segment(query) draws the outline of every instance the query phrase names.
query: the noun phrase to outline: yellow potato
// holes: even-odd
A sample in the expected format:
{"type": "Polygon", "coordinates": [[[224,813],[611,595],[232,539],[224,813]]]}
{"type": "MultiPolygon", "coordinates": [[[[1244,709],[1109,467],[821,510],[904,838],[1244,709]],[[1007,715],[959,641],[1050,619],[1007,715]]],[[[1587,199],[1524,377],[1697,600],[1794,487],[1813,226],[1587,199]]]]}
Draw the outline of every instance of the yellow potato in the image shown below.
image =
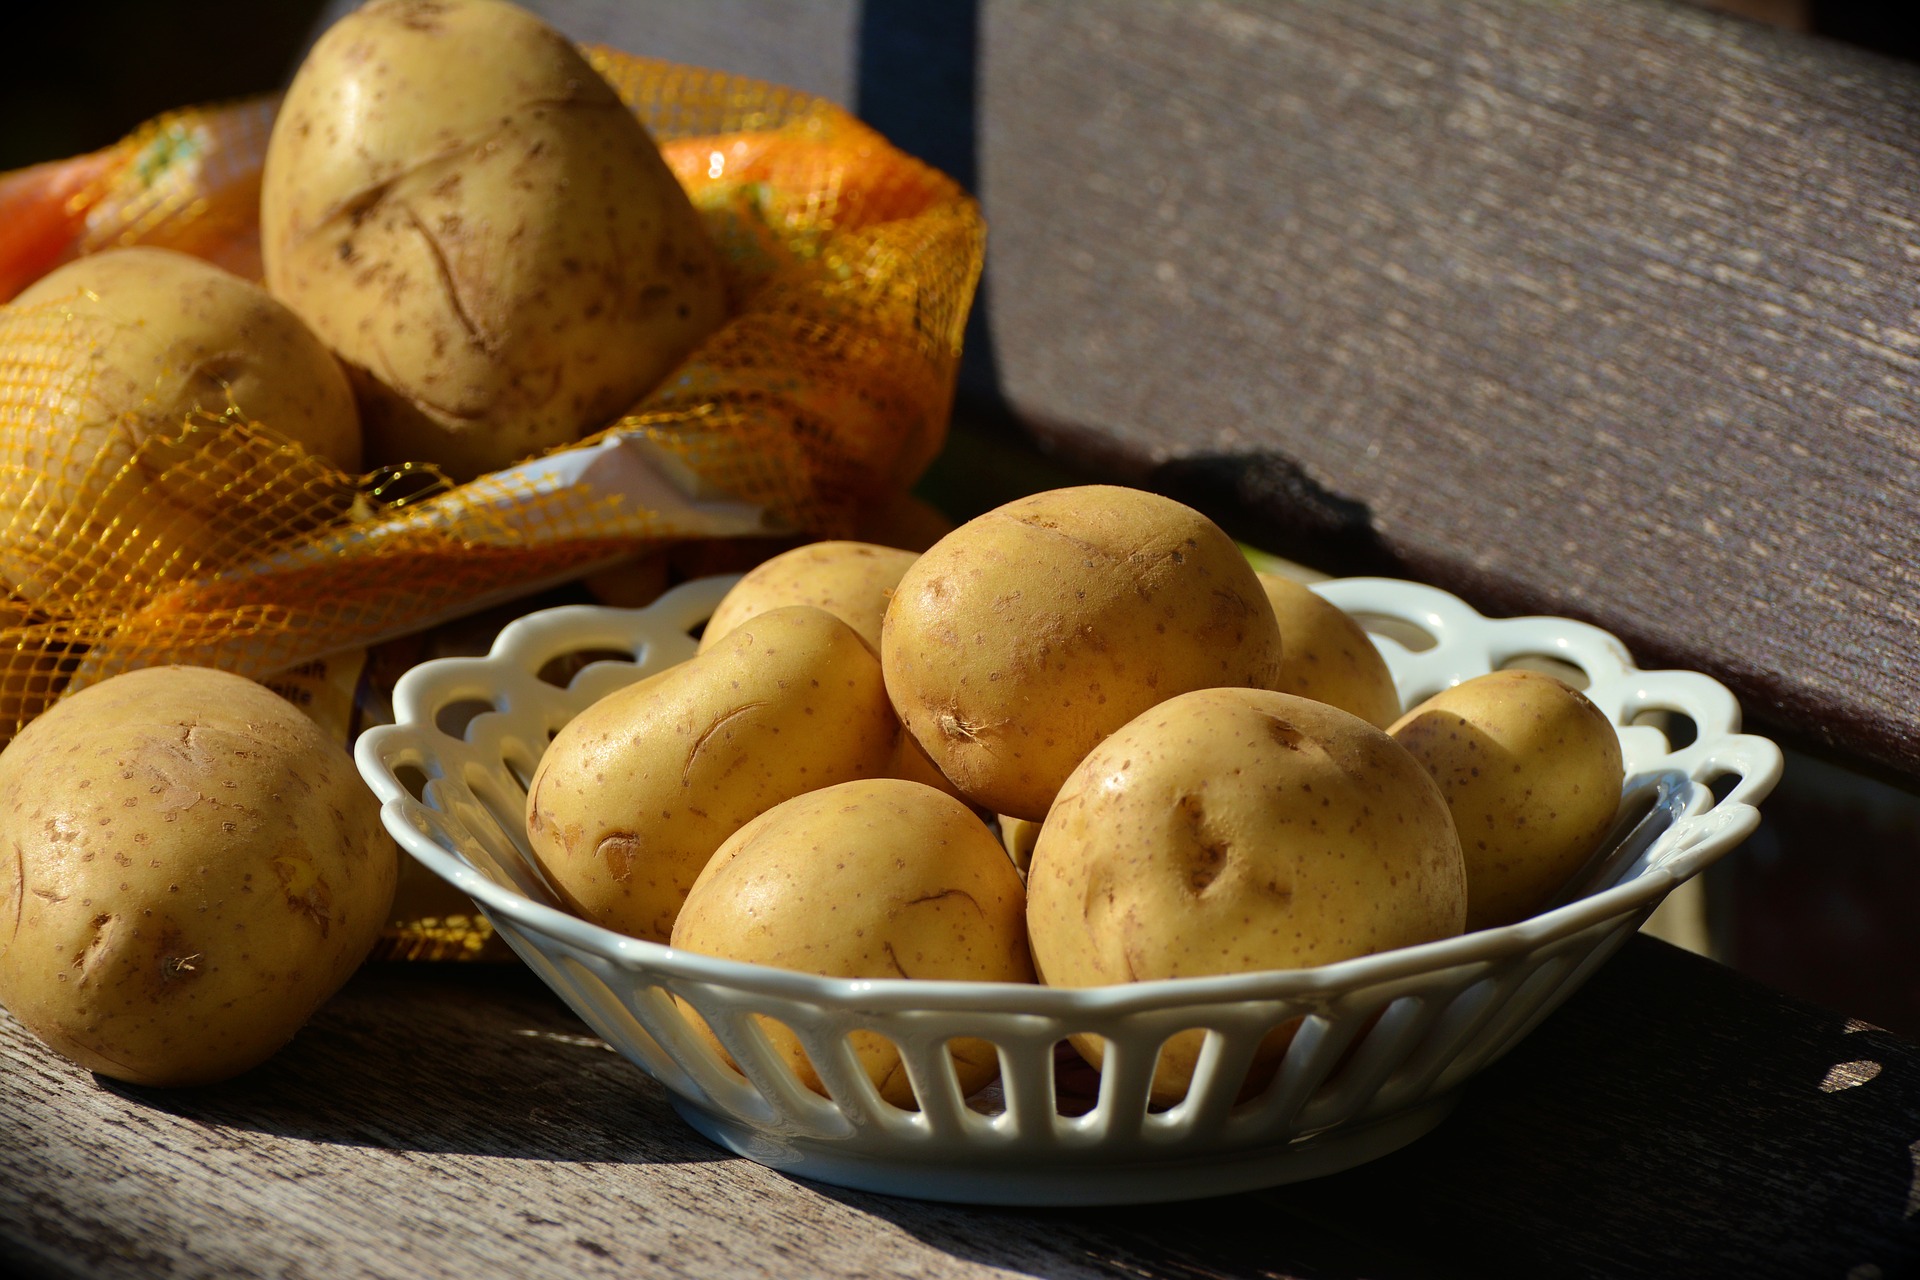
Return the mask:
{"type": "Polygon", "coordinates": [[[1390,732],[1436,779],[1452,811],[1466,857],[1469,897],[1468,929],[1479,929],[1518,921],[1540,909],[1588,859],[1611,828],[1621,800],[1624,772],[1618,733],[1605,715],[1577,690],[1548,674],[1526,670],[1505,670],[1468,680],[1426,700],[1393,725],[1390,732]]]}
{"type": "Polygon", "coordinates": [[[708,652],[606,697],[571,720],[548,747],[531,781],[526,821],[533,853],[571,910],[596,923],[645,939],[666,942],[689,888],[715,850],[740,827],[780,802],[810,790],[885,773],[894,753],[897,729],[873,654],[850,628],[822,610],[797,605],[762,615],[708,652]]]}
{"type": "Polygon", "coordinates": [[[1273,610],[1282,636],[1283,658],[1273,689],[1337,706],[1382,729],[1390,725],[1401,713],[1399,697],[1386,662],[1358,622],[1306,586],[1278,575],[1260,573],[1258,577],[1273,610]]]}
{"type": "Polygon", "coordinates": [[[1029,868],[1033,850],[1043,824],[1037,822],[998,814],[997,821],[1003,845],[1015,866],[1024,877],[1029,868]]]}
{"type": "Polygon", "coordinates": [[[1103,737],[1159,701],[1199,687],[1271,685],[1282,655],[1279,631],[1258,580],[1231,539],[1202,514],[1158,495],[1108,485],[1053,490],[1015,501],[966,523],[922,555],[898,584],[883,627],[882,654],[888,689],[902,720],[944,775],[972,802],[994,813],[1041,820],[1065,776],[1103,737]]]}
{"type": "Polygon", "coordinates": [[[397,875],[397,851],[380,826],[377,804],[343,749],[294,707],[249,680],[205,668],[165,667],[130,672],[77,692],[38,717],[0,755],[0,845],[13,855],[0,861],[0,1002],[50,1046],[91,1071],[145,1085],[188,1085],[223,1079],[263,1061],[284,1045],[366,957],[387,917],[397,875]]]}
{"type": "Polygon", "coordinates": [[[258,286],[184,253],[129,247],[83,257],[43,277],[9,304],[11,344],[0,360],[29,367],[48,389],[22,430],[4,433],[0,462],[12,477],[0,481],[0,496],[19,513],[0,523],[0,577],[29,599],[74,598],[94,584],[107,591],[149,583],[169,569],[182,573],[215,545],[208,518],[235,501],[203,477],[196,485],[168,472],[180,453],[144,443],[178,437],[190,416],[237,413],[349,472],[361,466],[360,422],[345,374],[326,347],[295,314],[258,286]],[[58,321],[58,340],[31,341],[48,326],[58,321]],[[55,478],[29,486],[38,474],[55,478]]]}
{"type": "MultiPolygon", "coordinates": [[[[928,787],[895,778],[844,783],[790,799],[748,823],[722,846],[696,881],[671,934],[676,949],[835,977],[1031,982],[1020,879],[990,832],[963,804],[928,787]]],[[[857,1030],[849,1038],[861,1066],[886,1101],[911,1109],[915,1097],[896,1045],[878,1034],[857,1030]]],[[[998,1061],[991,1043],[966,1038],[948,1046],[964,1094],[980,1089],[997,1075],[998,1061]]],[[[756,1017],[777,1052],[810,1089],[827,1092],[798,1038],[781,1023],[756,1017]]],[[[726,1056],[717,1039],[705,1032],[714,1048],[726,1056]]]]}
{"type": "MultiPolygon", "coordinates": [[[[917,556],[912,552],[862,542],[830,541],[807,544],[781,553],[748,571],[721,601],[702,633],[699,650],[703,653],[744,622],[774,608],[800,604],[821,608],[846,622],[878,654],[883,617],[895,586],[917,556]]],[[[911,735],[903,731],[887,775],[932,786],[958,799],[965,799],[911,735]]]]}
{"type": "Polygon", "coordinates": [[[351,368],[364,401],[370,450],[379,462],[430,461],[463,480],[575,439],[632,406],[725,319],[720,263],[694,211],[643,127],[569,41],[525,11],[496,0],[376,0],[342,18],[317,41],[286,93],[266,154],[261,205],[262,252],[267,284],[317,330],[351,368]]]}
{"type": "Polygon", "coordinates": [[[963,803],[968,803],[967,798],[939,769],[912,735],[900,725],[894,755],[886,773],[888,777],[916,782],[932,787],[963,803]]]}
{"type": "MultiPolygon", "coordinates": [[[[1456,935],[1465,921],[1467,890],[1461,850],[1443,798],[1417,762],[1383,732],[1326,704],[1265,690],[1219,688],[1192,692],[1159,704],[1109,737],[1073,771],[1040,831],[1027,874],[1028,922],[1036,969],[1050,986],[1087,987],[1145,980],[1317,965],[1456,935]]],[[[1190,1030],[1170,1039],[1156,1068],[1153,1095],[1162,1102],[1183,1097],[1204,1037],[1190,1030]]],[[[1282,1027],[1264,1041],[1254,1066],[1256,1080],[1283,1052],[1292,1028],[1282,1027]]],[[[1096,1037],[1080,1037],[1075,1046],[1098,1066],[1103,1047],[1096,1037]]]]}
{"type": "Polygon", "coordinates": [[[862,542],[827,541],[803,545],[775,556],[747,572],[718,604],[703,633],[699,649],[704,652],[740,624],[775,607],[807,604],[828,611],[854,629],[878,654],[882,621],[895,587],[917,557],[913,552],[862,542]]]}

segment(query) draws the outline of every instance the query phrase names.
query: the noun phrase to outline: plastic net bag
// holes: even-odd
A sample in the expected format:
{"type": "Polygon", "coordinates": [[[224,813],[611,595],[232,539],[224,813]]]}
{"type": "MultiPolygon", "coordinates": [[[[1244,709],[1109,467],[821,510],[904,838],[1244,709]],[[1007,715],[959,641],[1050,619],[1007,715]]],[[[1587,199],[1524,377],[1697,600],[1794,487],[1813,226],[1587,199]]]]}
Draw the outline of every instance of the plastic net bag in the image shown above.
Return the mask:
{"type": "MultiPolygon", "coordinates": [[[[239,414],[189,417],[155,435],[110,434],[96,447],[52,447],[36,414],[83,411],[93,388],[58,355],[77,343],[110,343],[55,307],[13,304],[0,310],[0,742],[62,694],[121,671],[172,661],[212,665],[257,677],[416,630],[666,542],[787,531],[851,537],[862,514],[912,485],[943,444],[964,323],[980,270],[985,230],[976,205],[951,179],[905,155],[833,104],[762,82],[589,48],[588,57],[653,134],[725,259],[730,318],[666,382],[595,437],[457,486],[424,463],[349,476],[239,414]]],[[[109,150],[0,177],[0,297],[73,256],[133,243],[184,250],[257,281],[259,176],[276,103],[262,100],[162,116],[109,150]]]]}

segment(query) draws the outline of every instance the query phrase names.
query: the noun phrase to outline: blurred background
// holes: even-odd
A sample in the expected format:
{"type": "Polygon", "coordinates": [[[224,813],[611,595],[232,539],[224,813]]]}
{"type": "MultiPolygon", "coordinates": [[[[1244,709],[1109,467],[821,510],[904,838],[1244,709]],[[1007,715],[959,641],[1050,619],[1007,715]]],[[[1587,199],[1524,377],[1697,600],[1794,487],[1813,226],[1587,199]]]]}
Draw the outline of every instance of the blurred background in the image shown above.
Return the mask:
{"type": "MultiPolygon", "coordinates": [[[[1782,990],[1920,1039],[1920,933],[1912,918],[1920,897],[1920,798],[1849,769],[1847,763],[1796,752],[1755,838],[1674,903],[1660,921],[1663,935],[1710,955],[1782,990]]],[[[32,44],[16,43],[0,86],[0,171],[100,148],[166,109],[273,90],[285,82],[327,11],[339,12],[348,0],[174,0],[102,0],[96,3],[40,10],[32,44]]],[[[1756,21],[1862,46],[1892,58],[1920,62],[1920,40],[1901,16],[1909,7],[1866,0],[1686,0],[1756,21]]],[[[957,437],[930,496],[963,519],[960,493],[983,505],[1018,491],[1074,479],[1046,472],[1039,460],[985,451],[957,437]]],[[[592,12],[596,33],[619,23],[605,0],[578,0],[560,9],[592,12]]],[[[1625,3],[1678,3],[1683,0],[1621,0],[1625,3]]]]}
{"type": "MultiPolygon", "coordinates": [[[[105,0],[38,10],[33,40],[14,43],[5,76],[0,76],[0,170],[106,146],[144,120],[168,108],[273,90],[283,84],[312,36],[324,8],[337,13],[344,5],[320,0],[105,0]]],[[[1688,0],[1752,20],[1814,33],[1908,59],[1920,58],[1920,25],[1908,21],[1910,6],[1875,0],[1688,0]]],[[[1666,3],[1680,0],[1623,0],[1629,3],[1666,3]]],[[[589,2],[574,9],[604,8],[589,2]]]]}

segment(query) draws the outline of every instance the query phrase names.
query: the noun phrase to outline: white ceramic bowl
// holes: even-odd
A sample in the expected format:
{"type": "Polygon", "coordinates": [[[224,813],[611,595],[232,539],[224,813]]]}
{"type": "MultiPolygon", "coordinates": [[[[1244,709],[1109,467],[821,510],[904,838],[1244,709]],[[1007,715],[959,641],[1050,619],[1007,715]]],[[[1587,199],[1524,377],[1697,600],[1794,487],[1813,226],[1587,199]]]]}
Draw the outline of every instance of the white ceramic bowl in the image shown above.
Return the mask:
{"type": "Polygon", "coordinates": [[[806,1178],[915,1197],[1006,1204],[1080,1204],[1185,1199],[1317,1176],[1383,1155],[1438,1124],[1470,1077],[1517,1042],[1613,952],[1672,888],[1728,851],[1751,831],[1782,764],[1772,742],[1738,732],[1739,709],[1725,688],[1699,673],[1638,671],[1617,639],[1588,625],[1556,618],[1487,619],[1442,591],[1387,579],[1334,580],[1315,588],[1351,613],[1416,629],[1430,647],[1378,639],[1407,705],[1457,681],[1530,658],[1546,657],[1584,671],[1588,694],[1619,728],[1628,774],[1618,829],[1564,905],[1512,926],[1326,966],[1078,991],[979,983],[829,979],[696,955],[623,936],[565,913],[529,858],[522,822],[526,783],[552,734],[602,694],[693,655],[695,632],[733,580],[712,578],[678,588],[644,611],[578,606],[536,612],[505,627],[487,658],[434,660],[410,671],[395,690],[397,724],[367,731],[356,746],[359,769],[382,801],[385,824],[408,852],[474,898],[506,940],[599,1034],[668,1089],[676,1107],[699,1131],[739,1154],[806,1178]],[[845,1039],[856,1028],[882,1033],[900,1046],[920,1107],[911,1112],[883,1103],[856,1064],[845,1039]],[[1151,1107],[1147,1090],[1159,1044],[1196,1026],[1209,1031],[1191,1090],[1172,1108],[1151,1107]],[[962,1098],[943,1045],[959,1035],[994,1042],[1002,1063],[999,1085],[962,1098]],[[768,1014],[798,1031],[831,1096],[805,1089],[771,1052],[749,1014],[768,1014]],[[1296,1016],[1305,1018],[1272,1081],[1242,1097],[1245,1068],[1264,1032],[1296,1016]],[[672,997],[697,1007],[743,1068],[743,1076],[701,1045],[672,997]],[[1061,1042],[1076,1032],[1105,1037],[1109,1060],[1097,1082],[1061,1042]],[[1694,739],[1676,750],[1647,719],[1676,712],[1692,721],[1694,739]],[[564,688],[541,676],[570,658],[578,672],[564,688]]]}

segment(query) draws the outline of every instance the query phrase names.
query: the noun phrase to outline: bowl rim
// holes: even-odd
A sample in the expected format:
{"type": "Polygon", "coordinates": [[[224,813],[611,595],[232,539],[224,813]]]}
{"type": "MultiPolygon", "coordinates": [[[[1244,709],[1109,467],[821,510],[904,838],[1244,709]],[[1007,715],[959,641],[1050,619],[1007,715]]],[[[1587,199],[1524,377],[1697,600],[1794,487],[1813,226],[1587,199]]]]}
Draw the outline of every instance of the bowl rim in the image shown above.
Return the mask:
{"type": "MultiPolygon", "coordinates": [[[[407,853],[492,913],[531,933],[550,936],[617,967],[649,970],[650,975],[863,1011],[939,1010],[1084,1017],[1120,1015],[1167,1007],[1239,1004],[1252,1001],[1311,1003],[1335,1001],[1345,993],[1530,954],[1651,905],[1747,836],[1759,822],[1756,806],[1779,780],[1781,750],[1767,738],[1737,732],[1738,708],[1722,685],[1699,673],[1680,673],[1724,694],[1733,719],[1730,732],[1702,724],[1701,737],[1682,751],[1741,775],[1743,799],[1714,799],[1701,781],[1686,776],[1693,803],[1705,794],[1706,807],[1678,812],[1669,826],[1688,823],[1694,838],[1662,863],[1646,866],[1624,881],[1513,923],[1311,967],[1147,980],[1108,987],[1062,988],[1037,984],[897,978],[837,978],[705,955],[625,935],[540,901],[485,875],[433,837],[441,813],[406,790],[393,771],[428,760],[422,740],[435,735],[464,747],[420,715],[423,690],[454,672],[470,677],[495,669],[528,670],[517,658],[541,630],[558,622],[603,620],[626,628],[656,620],[684,635],[688,618],[702,620],[737,574],[682,583],[642,609],[570,604],[528,613],[504,627],[485,658],[441,658],[420,664],[403,674],[392,699],[400,722],[368,728],[354,745],[355,764],[380,801],[383,824],[407,853]]],[[[1551,631],[1576,632],[1596,652],[1616,657],[1620,676],[1641,673],[1618,638],[1587,623],[1553,617],[1488,618],[1440,588],[1388,578],[1349,578],[1311,584],[1321,595],[1370,608],[1399,594],[1427,609],[1437,627],[1502,629],[1519,642],[1551,631]]],[[[1538,652],[1538,646],[1521,643],[1517,652],[1538,652]]]]}

